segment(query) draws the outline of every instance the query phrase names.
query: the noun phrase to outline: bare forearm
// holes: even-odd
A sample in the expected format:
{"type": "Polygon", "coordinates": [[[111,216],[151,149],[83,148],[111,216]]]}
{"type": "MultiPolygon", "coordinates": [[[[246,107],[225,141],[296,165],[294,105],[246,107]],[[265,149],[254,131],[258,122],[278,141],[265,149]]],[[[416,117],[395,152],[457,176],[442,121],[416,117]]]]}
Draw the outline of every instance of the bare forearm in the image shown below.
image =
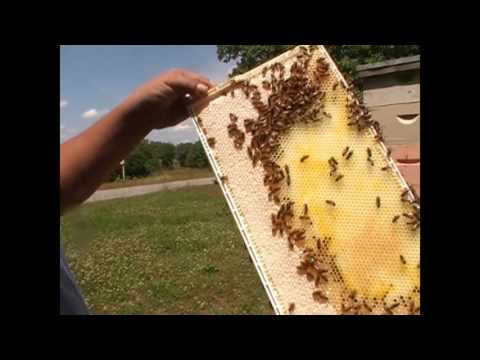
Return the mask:
{"type": "Polygon", "coordinates": [[[185,95],[189,94],[193,100],[207,96],[208,90],[212,85],[206,78],[185,70],[175,69],[154,78],[138,88],[121,104],[111,112],[87,130],[69,141],[61,145],[60,168],[60,203],[61,213],[70,208],[83,202],[99,187],[106,177],[153,128],[162,128],[173,126],[186,119],[188,115],[185,105],[185,95]]]}
{"type": "Polygon", "coordinates": [[[68,209],[85,201],[105,180],[110,173],[149,132],[152,128],[147,116],[134,109],[127,100],[88,129],[74,138],[61,145],[60,168],[60,203],[61,213],[68,209]]]}

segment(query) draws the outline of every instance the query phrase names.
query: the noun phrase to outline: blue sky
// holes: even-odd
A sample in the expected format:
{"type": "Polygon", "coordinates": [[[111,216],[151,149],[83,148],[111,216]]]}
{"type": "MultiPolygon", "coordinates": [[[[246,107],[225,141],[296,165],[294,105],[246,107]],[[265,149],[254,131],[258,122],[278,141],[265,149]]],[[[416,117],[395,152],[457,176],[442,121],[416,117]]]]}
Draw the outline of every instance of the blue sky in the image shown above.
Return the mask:
{"type": "MultiPolygon", "coordinates": [[[[175,67],[185,68],[199,73],[207,77],[215,83],[223,82],[234,65],[219,62],[216,55],[216,45],[125,46],[110,46],[62,46],[60,52],[60,142],[63,142],[87,128],[119,103],[134,89],[139,85],[162,72],[175,67]]],[[[197,136],[190,119],[174,128],[152,131],[146,138],[153,140],[178,143],[197,140],[197,136]]]]}

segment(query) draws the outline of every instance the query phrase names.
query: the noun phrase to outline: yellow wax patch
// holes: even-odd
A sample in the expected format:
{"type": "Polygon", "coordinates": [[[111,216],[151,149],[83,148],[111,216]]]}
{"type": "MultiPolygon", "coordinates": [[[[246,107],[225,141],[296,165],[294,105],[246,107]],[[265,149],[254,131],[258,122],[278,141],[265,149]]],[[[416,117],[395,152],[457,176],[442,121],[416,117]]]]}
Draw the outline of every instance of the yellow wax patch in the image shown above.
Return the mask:
{"type": "Polygon", "coordinates": [[[329,255],[333,256],[347,288],[354,289],[360,294],[369,298],[409,294],[418,283],[419,242],[412,239],[412,232],[405,224],[406,219],[402,218],[396,224],[392,223],[393,217],[405,211],[405,205],[400,200],[401,189],[397,179],[389,172],[379,170],[387,164],[384,156],[372,137],[359,137],[354,129],[349,129],[345,106],[331,106],[324,109],[332,115],[332,119],[326,119],[319,125],[298,125],[285,136],[283,147],[286,150],[278,160],[280,165],[288,165],[290,170],[291,184],[286,194],[294,202],[297,216],[303,211],[303,204],[308,204],[313,232],[316,236],[332,238],[329,249],[329,255]],[[328,162],[333,156],[338,163],[336,175],[330,176],[331,167],[328,162]],[[348,161],[341,154],[347,145],[354,153],[348,161]],[[367,146],[372,149],[373,166],[367,161],[367,146]],[[340,173],[344,177],[336,183],[335,179],[340,173]],[[377,208],[377,197],[380,197],[380,208],[377,208]],[[334,202],[335,206],[327,204],[327,200],[334,202]],[[401,255],[406,263],[401,260],[401,255]]]}

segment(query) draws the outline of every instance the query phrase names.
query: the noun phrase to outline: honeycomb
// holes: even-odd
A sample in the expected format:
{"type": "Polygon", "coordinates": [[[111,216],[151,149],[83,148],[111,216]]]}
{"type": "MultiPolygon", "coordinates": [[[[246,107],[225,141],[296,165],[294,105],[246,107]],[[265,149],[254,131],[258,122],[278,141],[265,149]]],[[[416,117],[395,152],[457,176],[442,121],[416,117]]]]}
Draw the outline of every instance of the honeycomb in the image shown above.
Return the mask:
{"type": "Polygon", "coordinates": [[[244,119],[257,119],[259,113],[241,86],[245,81],[257,87],[262,102],[267,103],[271,90],[263,87],[263,81],[271,79],[272,65],[283,64],[286,80],[291,76],[290,69],[307,47],[300,46],[214,89],[207,98],[193,105],[191,109],[200,138],[276,314],[363,315],[385,314],[394,315],[420,314],[420,228],[411,224],[415,197],[390,157],[384,144],[377,138],[378,130],[370,127],[365,131],[358,131],[349,122],[349,100],[352,96],[349,86],[323,46],[311,47],[306,74],[311,81],[315,77],[314,66],[319,58],[328,64],[328,72],[319,84],[324,97],[314,103],[321,106],[315,122],[296,122],[278,137],[278,145],[270,158],[282,169],[288,168],[288,180],[283,179],[273,201],[265,182],[266,169],[258,164],[254,166],[248,151],[253,137],[246,130],[244,119]],[[292,244],[287,233],[280,234],[272,230],[273,217],[289,202],[293,202],[290,226],[303,232],[302,238],[292,244]],[[237,143],[229,133],[228,127],[233,121],[246,139],[237,143]],[[312,254],[312,264],[320,264],[322,276],[309,276],[310,266],[305,261],[312,254]]]}

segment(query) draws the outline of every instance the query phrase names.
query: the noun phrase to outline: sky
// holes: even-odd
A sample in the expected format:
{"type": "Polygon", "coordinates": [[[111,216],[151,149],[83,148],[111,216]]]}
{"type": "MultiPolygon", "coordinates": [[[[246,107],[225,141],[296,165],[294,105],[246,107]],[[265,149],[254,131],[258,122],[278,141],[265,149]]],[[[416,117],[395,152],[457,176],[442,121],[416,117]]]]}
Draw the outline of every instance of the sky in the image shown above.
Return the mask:
{"type": "MultiPolygon", "coordinates": [[[[125,45],[113,46],[62,46],[60,50],[60,139],[61,143],[83,131],[123,100],[135,88],[155,76],[172,68],[185,68],[196,72],[208,78],[215,83],[220,83],[226,80],[228,74],[234,66],[234,63],[225,64],[220,62],[217,58],[215,45],[161,45],[141,46],[137,45],[129,46],[125,45]]],[[[151,140],[176,143],[196,141],[198,137],[190,119],[172,128],[152,131],[146,138],[151,140]]]]}

